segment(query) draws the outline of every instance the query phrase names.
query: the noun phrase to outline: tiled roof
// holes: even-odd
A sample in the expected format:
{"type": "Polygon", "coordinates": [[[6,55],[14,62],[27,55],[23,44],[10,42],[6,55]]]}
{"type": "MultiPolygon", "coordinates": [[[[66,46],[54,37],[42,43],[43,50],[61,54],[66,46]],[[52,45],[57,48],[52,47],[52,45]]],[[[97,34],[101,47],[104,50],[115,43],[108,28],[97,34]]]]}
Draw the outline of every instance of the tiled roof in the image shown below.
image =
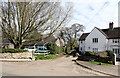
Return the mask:
{"type": "Polygon", "coordinates": [[[85,38],[90,34],[88,33],[83,33],[80,37],[79,41],[80,40],[85,40],[85,38]]]}
{"type": "MultiPolygon", "coordinates": [[[[94,28],[96,28],[105,36],[106,36],[107,39],[118,39],[119,38],[120,40],[120,27],[118,27],[111,29],[107,28],[109,29],[100,29],[96,27],[94,28]]],[[[80,38],[79,40],[85,40],[85,38],[90,34],[88,33],[83,33],[80,38]]]]}
{"type": "Polygon", "coordinates": [[[53,36],[51,36],[45,39],[44,40],[43,42],[40,38],[40,40],[30,41],[26,41],[24,42],[24,46],[31,46],[36,44],[38,46],[42,46],[47,42],[55,42],[56,40],[57,39],[53,36]]]}
{"type": "Polygon", "coordinates": [[[57,39],[53,36],[52,36],[48,38],[43,41],[41,41],[35,45],[39,46],[42,46],[46,43],[51,42],[55,42],[57,39]]]}
{"type": "Polygon", "coordinates": [[[120,38],[120,27],[116,27],[118,28],[113,28],[112,30],[106,29],[102,29],[102,30],[108,37],[108,39],[113,39],[120,38]]]}

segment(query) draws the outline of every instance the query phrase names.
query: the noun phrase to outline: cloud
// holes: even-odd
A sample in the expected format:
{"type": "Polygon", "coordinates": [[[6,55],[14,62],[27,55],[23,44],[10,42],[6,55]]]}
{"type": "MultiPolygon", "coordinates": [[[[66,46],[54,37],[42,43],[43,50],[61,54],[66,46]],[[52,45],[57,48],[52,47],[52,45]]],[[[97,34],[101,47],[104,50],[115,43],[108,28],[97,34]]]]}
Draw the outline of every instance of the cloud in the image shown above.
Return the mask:
{"type": "Polygon", "coordinates": [[[108,1],[107,1],[103,4],[108,5],[111,3],[108,1]]]}
{"type": "Polygon", "coordinates": [[[85,26],[86,26],[86,28],[85,32],[89,32],[96,26],[99,28],[108,28],[109,22],[113,21],[115,24],[115,26],[118,26],[118,18],[117,20],[118,16],[118,0],[98,0],[100,1],[96,0],[86,0],[88,1],[84,0],[75,0],[73,1],[74,7],[74,11],[73,15],[74,13],[74,18],[72,20],[69,25],[72,25],[74,23],[79,23],[85,26]]]}
{"type": "Polygon", "coordinates": [[[93,11],[94,9],[90,4],[89,9],[93,11]]]}

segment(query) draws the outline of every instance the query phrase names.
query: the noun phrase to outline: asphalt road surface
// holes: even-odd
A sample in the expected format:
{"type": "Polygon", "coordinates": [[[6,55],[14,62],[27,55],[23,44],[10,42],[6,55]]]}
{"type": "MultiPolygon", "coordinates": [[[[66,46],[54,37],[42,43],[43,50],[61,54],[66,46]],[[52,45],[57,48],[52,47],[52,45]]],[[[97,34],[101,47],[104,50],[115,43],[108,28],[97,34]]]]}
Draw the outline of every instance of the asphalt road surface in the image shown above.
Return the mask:
{"type": "Polygon", "coordinates": [[[29,62],[2,62],[2,75],[5,76],[106,76],[106,75],[96,72],[93,71],[82,67],[80,66],[79,66],[72,61],[72,57],[68,57],[62,56],[64,57],[55,58],[57,59],[47,60],[41,60],[29,62]]]}

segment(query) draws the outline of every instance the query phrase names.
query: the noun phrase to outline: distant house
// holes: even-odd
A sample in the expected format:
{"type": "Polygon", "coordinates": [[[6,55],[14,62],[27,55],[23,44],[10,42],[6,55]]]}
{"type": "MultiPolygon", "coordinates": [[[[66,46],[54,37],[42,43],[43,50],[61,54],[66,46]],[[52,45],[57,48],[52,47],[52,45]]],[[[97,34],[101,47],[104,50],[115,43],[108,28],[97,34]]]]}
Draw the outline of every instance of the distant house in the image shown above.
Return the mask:
{"type": "Polygon", "coordinates": [[[61,38],[56,38],[53,36],[51,36],[43,40],[29,41],[25,41],[24,44],[24,48],[27,48],[33,46],[37,47],[38,46],[44,46],[48,44],[50,42],[56,43],[57,46],[64,46],[64,40],[61,38]]]}
{"type": "Polygon", "coordinates": [[[56,38],[53,36],[51,37],[50,37],[44,40],[39,42],[39,43],[36,44],[36,46],[43,46],[49,43],[50,42],[56,43],[56,45],[60,47],[60,46],[64,46],[64,40],[61,38],[56,38]]]}
{"type": "Polygon", "coordinates": [[[83,53],[85,53],[85,51],[91,51],[96,52],[108,50],[114,51],[116,53],[116,57],[120,57],[120,27],[115,27],[114,29],[113,24],[115,23],[111,22],[113,23],[109,23],[109,28],[107,29],[100,29],[96,27],[89,33],[84,33],[80,36],[79,43],[79,51],[83,53]]]}
{"type": "Polygon", "coordinates": [[[55,43],[56,43],[57,46],[62,46],[62,48],[65,44],[64,40],[62,38],[58,38],[55,43]]]}
{"type": "Polygon", "coordinates": [[[2,43],[0,43],[1,48],[14,48],[14,44],[11,43],[8,39],[4,39],[3,41],[2,39],[2,43]]]}

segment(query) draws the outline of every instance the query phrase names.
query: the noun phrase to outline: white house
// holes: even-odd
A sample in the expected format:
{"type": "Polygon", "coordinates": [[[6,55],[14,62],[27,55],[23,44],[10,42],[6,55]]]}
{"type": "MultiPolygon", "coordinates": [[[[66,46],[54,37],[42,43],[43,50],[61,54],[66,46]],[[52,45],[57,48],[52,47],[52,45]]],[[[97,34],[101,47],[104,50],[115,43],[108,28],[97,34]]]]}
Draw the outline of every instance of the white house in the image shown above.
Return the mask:
{"type": "Polygon", "coordinates": [[[120,55],[120,27],[115,27],[114,29],[113,24],[115,23],[111,22],[113,23],[109,23],[109,28],[105,29],[100,29],[96,27],[89,33],[84,33],[80,36],[79,43],[79,51],[83,53],[85,53],[85,51],[89,51],[98,52],[108,50],[114,51],[116,53],[116,57],[119,57],[120,55]]]}

